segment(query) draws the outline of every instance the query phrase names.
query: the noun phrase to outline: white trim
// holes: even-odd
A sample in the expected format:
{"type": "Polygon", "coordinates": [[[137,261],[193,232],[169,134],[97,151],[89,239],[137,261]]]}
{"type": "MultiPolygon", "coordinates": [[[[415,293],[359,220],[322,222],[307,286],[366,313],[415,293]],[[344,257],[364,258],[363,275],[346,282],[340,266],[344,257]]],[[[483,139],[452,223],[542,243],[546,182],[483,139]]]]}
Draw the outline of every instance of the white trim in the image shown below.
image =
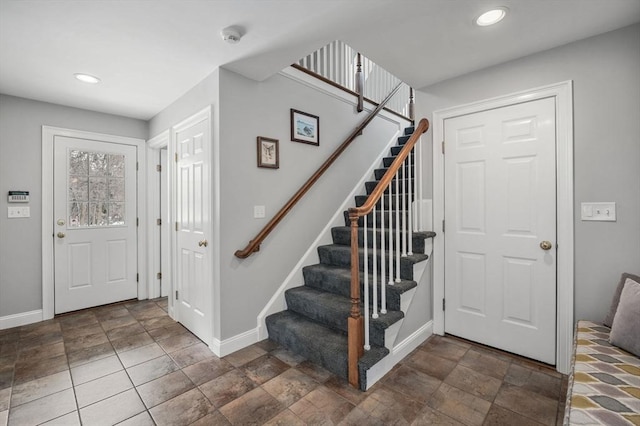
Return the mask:
{"type": "Polygon", "coordinates": [[[367,376],[366,380],[367,386],[367,390],[369,389],[403,359],[421,344],[427,340],[433,333],[433,321],[429,321],[394,347],[392,351],[385,357],[367,371],[367,376]]]}
{"type": "MultiPolygon", "coordinates": [[[[160,193],[160,173],[158,173],[156,167],[159,161],[159,153],[161,149],[167,147],[169,143],[169,130],[167,130],[147,141],[147,190],[146,194],[147,210],[147,232],[149,236],[148,247],[148,290],[149,298],[155,298],[160,297],[160,283],[155,274],[160,270],[160,260],[159,256],[161,244],[160,239],[160,227],[156,225],[156,219],[161,217],[159,191],[160,193]]],[[[170,275],[170,270],[164,272],[170,275]]]]}
{"type": "Polygon", "coordinates": [[[440,225],[444,219],[444,157],[441,150],[441,142],[444,136],[444,120],[459,116],[534,100],[553,97],[556,104],[556,115],[557,233],[557,284],[556,369],[566,375],[570,370],[573,336],[574,296],[574,235],[573,114],[572,81],[563,82],[441,110],[433,112],[433,179],[434,219],[435,229],[439,232],[434,241],[433,320],[433,329],[436,334],[444,335],[444,314],[441,301],[444,297],[444,239],[440,225]]]}
{"type": "Polygon", "coordinates": [[[54,167],[53,161],[54,155],[54,137],[61,136],[83,139],[89,139],[104,142],[137,146],[137,160],[140,168],[137,178],[137,215],[141,220],[137,232],[137,247],[139,281],[138,286],[138,299],[147,299],[147,290],[146,245],[141,242],[146,241],[146,227],[144,221],[146,217],[146,203],[142,195],[146,188],[146,158],[145,141],[141,139],[121,136],[47,126],[42,126],[42,296],[42,320],[54,318],[54,249],[53,245],[54,221],[53,199],[54,167]]]}
{"type": "Polygon", "coordinates": [[[0,317],[0,330],[26,325],[42,321],[43,319],[43,311],[41,310],[37,310],[26,312],[0,317]]]}
{"type": "Polygon", "coordinates": [[[259,333],[258,328],[256,328],[221,341],[215,337],[213,340],[213,344],[211,347],[212,351],[219,357],[223,357],[236,351],[251,345],[259,341],[258,334],[259,333]]]}

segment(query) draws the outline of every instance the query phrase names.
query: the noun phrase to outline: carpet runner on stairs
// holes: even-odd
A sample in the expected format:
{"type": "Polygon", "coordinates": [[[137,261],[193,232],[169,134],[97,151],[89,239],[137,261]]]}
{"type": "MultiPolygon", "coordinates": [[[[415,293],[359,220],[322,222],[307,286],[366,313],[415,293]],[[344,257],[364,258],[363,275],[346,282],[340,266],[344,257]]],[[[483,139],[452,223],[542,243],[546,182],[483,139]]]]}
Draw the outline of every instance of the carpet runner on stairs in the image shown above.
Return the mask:
{"type": "MultiPolygon", "coordinates": [[[[266,323],[270,339],[320,365],[337,375],[346,379],[348,375],[347,321],[350,309],[350,258],[351,254],[348,212],[345,212],[345,226],[332,229],[333,244],[317,247],[321,263],[303,268],[304,286],[288,289],[285,294],[288,309],[266,317],[266,323]]],[[[367,371],[389,353],[388,347],[394,342],[385,342],[385,330],[405,317],[401,309],[401,295],[417,286],[413,276],[413,265],[428,258],[424,253],[426,238],[432,238],[435,234],[431,232],[413,232],[413,255],[401,257],[400,281],[390,285],[377,286],[379,302],[382,289],[386,292],[387,312],[376,319],[371,318],[370,329],[371,349],[366,351],[359,361],[360,389],[367,390],[367,371]]],[[[374,170],[375,181],[365,183],[367,194],[371,193],[415,128],[405,128],[405,135],[398,138],[398,146],[391,148],[391,156],[383,159],[384,168],[374,170]]],[[[361,292],[364,285],[363,258],[364,229],[359,227],[360,278],[361,292]]],[[[380,248],[380,241],[384,238],[386,247],[389,247],[388,219],[385,229],[375,230],[375,237],[380,248]]],[[[414,183],[406,167],[399,170],[400,186],[407,175],[407,188],[414,183]]],[[[355,196],[356,206],[362,206],[368,196],[355,196]]],[[[374,231],[368,229],[368,246],[373,247],[374,231]]],[[[368,280],[371,294],[373,278],[370,271],[368,280]]],[[[368,250],[369,265],[372,265],[373,252],[368,250]]],[[[368,225],[373,223],[373,214],[367,217],[368,225]]],[[[389,207],[388,196],[385,194],[385,208],[389,207]]],[[[358,226],[363,226],[365,218],[361,218],[358,226]]],[[[379,226],[381,214],[378,210],[377,218],[379,226]]],[[[395,194],[395,182],[390,191],[395,194]]],[[[395,235],[390,241],[395,247],[395,235]]],[[[396,206],[394,194],[391,205],[396,206]]],[[[377,265],[381,264],[379,251],[377,265]]],[[[399,197],[401,209],[403,197],[399,197]]],[[[411,205],[408,196],[406,206],[411,205]]]]}

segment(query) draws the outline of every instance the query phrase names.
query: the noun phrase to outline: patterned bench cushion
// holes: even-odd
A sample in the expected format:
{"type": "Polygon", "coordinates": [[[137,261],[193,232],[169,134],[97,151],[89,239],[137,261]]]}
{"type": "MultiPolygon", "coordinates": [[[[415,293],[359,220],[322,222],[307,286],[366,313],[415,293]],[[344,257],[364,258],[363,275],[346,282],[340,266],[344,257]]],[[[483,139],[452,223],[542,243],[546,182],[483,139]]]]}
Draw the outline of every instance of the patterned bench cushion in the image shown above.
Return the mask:
{"type": "Polygon", "coordinates": [[[572,372],[569,382],[564,425],[631,425],[640,426],[640,359],[608,343],[610,328],[588,321],[578,321],[575,339],[572,372]]]}

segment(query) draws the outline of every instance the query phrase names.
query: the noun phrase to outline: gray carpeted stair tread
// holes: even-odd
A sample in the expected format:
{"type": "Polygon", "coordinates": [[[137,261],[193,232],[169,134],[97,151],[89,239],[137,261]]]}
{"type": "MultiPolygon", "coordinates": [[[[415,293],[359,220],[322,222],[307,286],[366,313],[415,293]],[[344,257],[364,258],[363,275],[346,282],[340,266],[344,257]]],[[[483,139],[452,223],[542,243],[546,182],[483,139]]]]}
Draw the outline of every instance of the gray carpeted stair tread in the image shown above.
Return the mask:
{"type": "MultiPolygon", "coordinates": [[[[332,235],[334,244],[346,245],[350,246],[351,242],[351,228],[347,226],[332,228],[332,235]]],[[[391,234],[387,228],[375,230],[377,249],[380,250],[382,238],[383,235],[388,256],[389,242],[390,236],[393,249],[395,250],[396,246],[396,237],[395,230],[391,234]]],[[[424,253],[425,247],[425,239],[433,237],[435,233],[425,232],[414,232],[412,236],[413,248],[413,253],[424,253]]],[[[364,227],[358,227],[358,246],[364,247],[364,227]]],[[[367,231],[367,244],[369,248],[373,247],[374,237],[373,239],[374,232],[370,227],[367,231]]],[[[400,232],[400,245],[403,246],[404,232],[400,232]]]]}
{"type": "MultiPolygon", "coordinates": [[[[394,196],[397,192],[400,195],[404,193],[409,194],[410,191],[414,195],[413,180],[407,179],[400,179],[398,182],[398,187],[396,192],[396,184],[395,179],[394,179],[389,187],[385,188],[384,193],[388,195],[390,191],[394,196]]],[[[380,181],[368,181],[364,183],[367,194],[371,194],[376,188],[379,182],[380,181]]]]}
{"type": "MultiPolygon", "coordinates": [[[[350,269],[333,265],[319,264],[307,266],[303,268],[303,273],[306,286],[310,286],[319,290],[329,292],[346,297],[350,297],[350,290],[351,274],[350,269]]],[[[401,302],[401,295],[417,286],[417,282],[410,280],[402,280],[399,282],[394,282],[393,285],[385,284],[387,302],[389,310],[400,310],[401,302]]],[[[361,270],[359,276],[361,292],[364,286],[364,274],[361,270]]],[[[373,275],[369,274],[368,282],[371,288],[373,285],[373,275]]],[[[380,280],[379,276],[377,288],[379,293],[381,291],[380,280]]]]}
{"type": "MultiPolygon", "coordinates": [[[[350,266],[351,260],[351,248],[347,245],[331,244],[317,247],[321,263],[339,266],[350,266]]],[[[400,275],[402,279],[413,280],[413,265],[429,258],[426,254],[415,253],[414,254],[400,257],[400,275]]],[[[363,271],[364,265],[364,248],[358,247],[359,257],[359,268],[363,271]]],[[[369,267],[373,266],[373,250],[368,250],[369,267]]],[[[378,261],[378,268],[382,263],[378,261]]],[[[377,257],[380,258],[380,253],[377,253],[377,257]]]]}
{"type": "MultiPolygon", "coordinates": [[[[288,309],[298,313],[336,330],[347,333],[347,320],[350,314],[351,305],[350,298],[316,289],[308,286],[302,286],[287,290],[285,294],[288,309]]],[[[384,347],[385,330],[405,316],[403,312],[395,310],[389,310],[384,314],[380,314],[377,319],[371,317],[373,310],[370,306],[371,343],[384,347]]],[[[364,316],[364,306],[361,306],[361,312],[364,316]]],[[[373,299],[371,295],[370,305],[373,299]]],[[[364,295],[361,296],[364,301],[364,295]]]]}
{"type": "MultiPolygon", "coordinates": [[[[346,334],[326,327],[297,313],[290,311],[284,311],[269,316],[265,319],[270,339],[290,350],[322,366],[340,377],[348,378],[348,343],[346,334]]],[[[389,353],[388,349],[375,345],[359,360],[359,368],[362,378],[367,376],[363,373],[382,359],[389,353]]],[[[360,385],[362,390],[366,389],[365,383],[360,385]]]]}

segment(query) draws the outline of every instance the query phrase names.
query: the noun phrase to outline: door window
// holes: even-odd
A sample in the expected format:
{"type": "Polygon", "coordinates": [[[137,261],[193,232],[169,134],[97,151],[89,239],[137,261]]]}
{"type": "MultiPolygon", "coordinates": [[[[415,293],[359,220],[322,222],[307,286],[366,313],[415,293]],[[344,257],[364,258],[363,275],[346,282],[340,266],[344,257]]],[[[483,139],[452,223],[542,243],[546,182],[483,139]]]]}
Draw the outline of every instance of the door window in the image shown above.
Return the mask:
{"type": "Polygon", "coordinates": [[[121,154],[113,154],[102,152],[71,149],[68,155],[69,166],[68,179],[68,226],[72,228],[116,226],[125,226],[125,157],[121,154]]]}

